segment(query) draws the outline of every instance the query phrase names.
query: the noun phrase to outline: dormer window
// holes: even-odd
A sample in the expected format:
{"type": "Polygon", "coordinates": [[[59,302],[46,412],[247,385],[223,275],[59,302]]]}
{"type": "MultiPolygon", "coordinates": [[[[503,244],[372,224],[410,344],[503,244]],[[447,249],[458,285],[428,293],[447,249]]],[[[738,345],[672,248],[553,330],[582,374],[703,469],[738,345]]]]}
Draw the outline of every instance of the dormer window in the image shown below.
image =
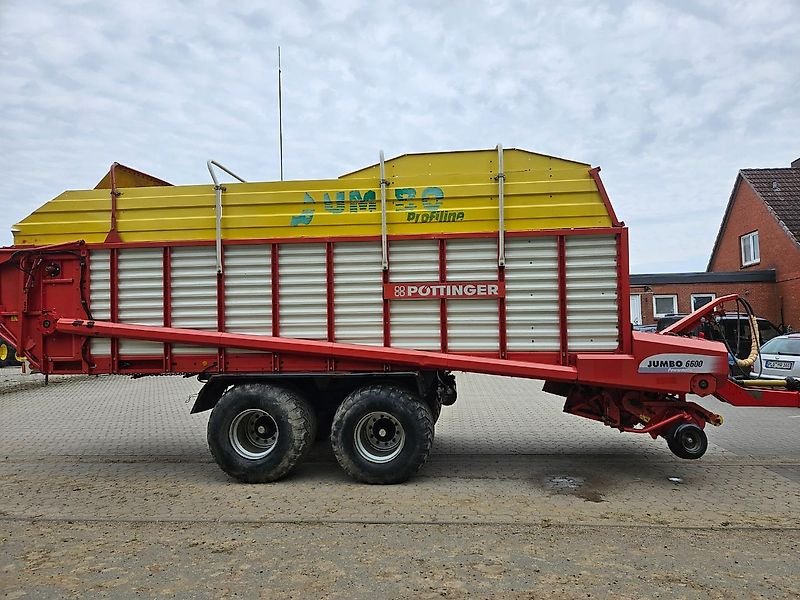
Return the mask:
{"type": "Polygon", "coordinates": [[[759,263],[760,261],[759,236],[758,231],[754,231],[740,237],[741,253],[741,261],[742,267],[744,267],[759,263]]]}

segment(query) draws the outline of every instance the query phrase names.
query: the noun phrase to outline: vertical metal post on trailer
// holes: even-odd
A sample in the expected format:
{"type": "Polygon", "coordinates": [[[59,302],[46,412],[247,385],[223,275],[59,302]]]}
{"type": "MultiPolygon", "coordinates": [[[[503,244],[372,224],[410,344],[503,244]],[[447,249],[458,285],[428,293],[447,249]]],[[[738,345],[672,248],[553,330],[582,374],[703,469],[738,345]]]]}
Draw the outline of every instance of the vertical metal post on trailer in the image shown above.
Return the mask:
{"type": "Polygon", "coordinates": [[[222,219],[222,194],[225,189],[219,182],[212,167],[215,166],[227,173],[242,183],[246,183],[246,181],[219,163],[213,160],[207,160],[207,167],[214,183],[215,197],[215,203],[216,231],[215,235],[216,247],[216,265],[217,273],[221,274],[223,269],[222,254],[222,233],[221,229],[222,219]]]}
{"type": "Polygon", "coordinates": [[[379,156],[380,188],[381,194],[381,238],[382,260],[382,268],[384,271],[388,270],[387,220],[386,195],[386,188],[388,184],[385,175],[385,168],[384,153],[381,149],[379,156]]]}
{"type": "Polygon", "coordinates": [[[505,267],[505,246],[504,223],[504,186],[505,178],[503,158],[503,145],[498,143],[497,147],[498,157],[497,174],[496,178],[498,182],[498,206],[499,212],[498,235],[498,267],[505,267]]]}
{"type": "MultiPolygon", "coordinates": [[[[505,282],[505,245],[504,202],[504,185],[505,181],[504,162],[504,153],[502,144],[497,144],[498,159],[497,172],[496,178],[498,182],[498,249],[497,257],[498,271],[498,280],[505,282]]],[[[499,350],[501,358],[507,358],[507,325],[506,304],[505,295],[498,299],[499,350]]]]}
{"type": "MultiPolygon", "coordinates": [[[[379,153],[379,169],[381,200],[381,241],[382,263],[382,280],[385,285],[389,282],[389,260],[388,255],[386,190],[388,183],[385,174],[385,166],[384,153],[381,149],[379,153]]],[[[391,346],[390,304],[390,300],[383,298],[383,345],[387,347],[391,346]]]]}
{"type": "Polygon", "coordinates": [[[109,173],[109,177],[111,189],[110,196],[111,201],[110,210],[110,225],[109,230],[104,243],[119,243],[122,241],[118,231],[118,227],[117,223],[118,217],[118,198],[122,194],[117,187],[116,178],[116,168],[120,164],[115,162],[110,166],[109,173]]]}
{"type": "MultiPolygon", "coordinates": [[[[215,234],[217,285],[217,329],[223,332],[225,328],[225,285],[223,272],[224,264],[222,242],[222,194],[225,189],[218,180],[212,167],[216,166],[242,183],[246,183],[245,180],[214,160],[210,160],[206,163],[214,184],[215,196],[215,234]]],[[[219,347],[217,353],[217,368],[219,372],[225,371],[225,361],[226,353],[224,348],[219,347]]]]}

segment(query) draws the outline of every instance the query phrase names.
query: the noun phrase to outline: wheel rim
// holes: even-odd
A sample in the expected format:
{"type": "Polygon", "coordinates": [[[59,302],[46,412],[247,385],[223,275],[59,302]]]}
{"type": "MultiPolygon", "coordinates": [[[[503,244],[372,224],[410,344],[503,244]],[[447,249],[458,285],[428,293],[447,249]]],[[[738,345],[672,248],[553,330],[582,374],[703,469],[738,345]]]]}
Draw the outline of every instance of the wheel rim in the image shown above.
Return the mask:
{"type": "Polygon", "coordinates": [[[268,413],[260,409],[248,409],[238,414],[233,420],[229,428],[229,440],[235,452],[245,459],[256,460],[266,457],[275,449],[279,435],[277,424],[274,418],[268,413]]]}
{"type": "Polygon", "coordinates": [[[680,432],[680,441],[682,446],[687,452],[692,453],[698,452],[702,446],[701,432],[690,429],[685,429],[680,432]]]}
{"type": "Polygon", "coordinates": [[[359,455],[364,459],[370,462],[380,464],[390,462],[399,455],[404,446],[406,437],[404,429],[400,422],[393,415],[383,412],[371,412],[362,417],[356,426],[354,432],[355,447],[359,455]]]}
{"type": "Polygon", "coordinates": [[[5,361],[8,357],[8,347],[4,344],[0,344],[0,361],[5,361]]]}

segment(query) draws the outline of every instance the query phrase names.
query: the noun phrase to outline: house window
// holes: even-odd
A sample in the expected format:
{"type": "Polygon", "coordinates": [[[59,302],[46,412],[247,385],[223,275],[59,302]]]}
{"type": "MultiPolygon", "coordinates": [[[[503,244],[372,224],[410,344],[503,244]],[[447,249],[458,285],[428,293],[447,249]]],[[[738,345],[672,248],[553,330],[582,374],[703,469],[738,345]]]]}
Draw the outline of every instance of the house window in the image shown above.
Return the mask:
{"type": "Polygon", "coordinates": [[[657,318],[662,317],[668,314],[677,313],[677,295],[654,295],[653,298],[654,316],[657,318]]]}
{"type": "Polygon", "coordinates": [[[707,294],[691,294],[691,305],[692,311],[696,310],[712,301],[716,298],[715,294],[711,293],[707,294]]]}
{"type": "Polygon", "coordinates": [[[740,237],[742,267],[759,263],[760,259],[759,238],[758,231],[754,231],[740,237]]]}

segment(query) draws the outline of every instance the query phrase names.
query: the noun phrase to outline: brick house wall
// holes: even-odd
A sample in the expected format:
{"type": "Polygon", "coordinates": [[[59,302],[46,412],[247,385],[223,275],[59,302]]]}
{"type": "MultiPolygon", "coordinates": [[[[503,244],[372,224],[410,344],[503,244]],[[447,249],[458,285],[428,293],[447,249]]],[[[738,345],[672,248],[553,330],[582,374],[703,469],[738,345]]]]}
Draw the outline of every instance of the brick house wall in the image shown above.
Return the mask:
{"type": "Polygon", "coordinates": [[[764,281],[758,282],[724,283],[677,283],[652,284],[637,286],[631,285],[630,291],[631,295],[639,294],[641,298],[642,324],[655,324],[658,319],[654,315],[653,296],[658,295],[676,295],[678,303],[678,313],[692,313],[691,300],[692,294],[713,294],[718,297],[734,293],[742,295],[751,303],[757,315],[765,318],[777,325],[781,324],[778,298],[776,292],[775,283],[764,281]]]}
{"type": "MultiPolygon", "coordinates": [[[[739,175],[727,218],[719,235],[718,244],[708,266],[708,271],[737,271],[775,269],[777,273],[772,309],[764,308],[763,316],[767,317],[767,310],[775,317],[770,319],[776,324],[784,323],[791,326],[793,330],[800,330],[800,248],[784,229],[746,179],[739,175]],[[760,262],[743,268],[741,259],[740,236],[755,231],[759,231],[760,262]]],[[[756,311],[760,312],[751,299],[756,311]]]]}

